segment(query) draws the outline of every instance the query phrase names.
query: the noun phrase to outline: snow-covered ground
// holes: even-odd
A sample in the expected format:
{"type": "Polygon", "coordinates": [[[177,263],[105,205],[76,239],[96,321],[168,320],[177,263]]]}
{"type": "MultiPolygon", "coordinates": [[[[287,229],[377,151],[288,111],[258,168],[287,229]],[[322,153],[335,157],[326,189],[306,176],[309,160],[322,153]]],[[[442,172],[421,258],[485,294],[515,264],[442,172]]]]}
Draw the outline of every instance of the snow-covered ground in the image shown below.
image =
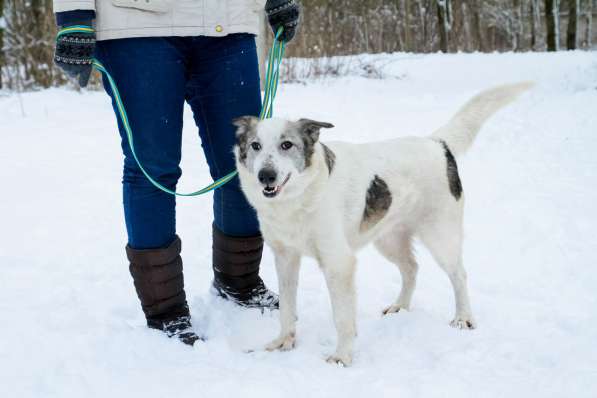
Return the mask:
{"type": "MultiPolygon", "coordinates": [[[[363,397],[596,397],[597,390],[597,52],[564,52],[556,54],[424,55],[397,54],[381,56],[386,78],[377,80],[354,76],[280,87],[275,113],[293,118],[309,117],[334,123],[336,128],[322,133],[322,138],[362,142],[411,134],[426,135],[447,120],[463,102],[480,90],[500,83],[535,80],[537,87],[487,122],[471,152],[458,162],[467,198],[464,258],[469,277],[471,300],[479,326],[476,331],[458,331],[447,326],[453,314],[453,298],[449,281],[422,247],[418,251],[421,269],[412,311],[382,318],[379,311],[396,297],[400,284],[399,273],[370,247],[360,252],[358,277],[358,336],[354,366],[345,370],[328,364],[322,359],[333,350],[335,337],[324,279],[312,261],[304,261],[299,292],[298,347],[288,353],[244,352],[261,346],[278,334],[277,313],[244,312],[208,295],[211,277],[210,196],[178,200],[178,230],[182,239],[186,286],[195,326],[210,339],[192,349],[146,329],[124,257],[125,236],[120,203],[121,154],[110,103],[105,93],[58,90],[0,96],[0,221],[0,394],[4,397],[363,397]]],[[[205,185],[209,180],[191,114],[186,110],[182,191],[205,185]]],[[[277,284],[270,251],[265,252],[262,274],[271,287],[277,284]]]]}

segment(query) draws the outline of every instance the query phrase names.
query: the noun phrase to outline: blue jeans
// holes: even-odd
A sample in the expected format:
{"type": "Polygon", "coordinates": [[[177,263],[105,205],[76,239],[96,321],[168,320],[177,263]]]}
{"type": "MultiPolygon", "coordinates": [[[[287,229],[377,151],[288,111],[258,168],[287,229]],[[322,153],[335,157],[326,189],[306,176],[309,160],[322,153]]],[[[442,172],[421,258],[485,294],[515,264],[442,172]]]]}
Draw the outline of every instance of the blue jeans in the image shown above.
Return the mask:
{"type": "MultiPolygon", "coordinates": [[[[233,118],[244,115],[258,115],[261,108],[259,73],[254,35],[233,34],[223,37],[168,37],[138,38],[98,41],[96,48],[96,56],[114,78],[126,109],[135,140],[135,149],[144,167],[152,177],[170,189],[174,189],[181,174],[180,164],[184,101],[188,103],[192,109],[211,176],[215,180],[234,170],[235,166],[232,150],[235,140],[235,129],[231,122],[233,118]]],[[[132,156],[123,126],[118,119],[124,157],[123,188],[123,202],[129,245],[135,249],[159,248],[169,245],[175,238],[175,197],[154,187],[142,173],[132,156]]],[[[226,234],[234,236],[251,236],[260,233],[255,213],[243,195],[237,177],[214,192],[213,214],[215,226],[226,234]]],[[[114,99],[108,83],[104,77],[104,88],[111,97],[116,112],[114,99]]]]}

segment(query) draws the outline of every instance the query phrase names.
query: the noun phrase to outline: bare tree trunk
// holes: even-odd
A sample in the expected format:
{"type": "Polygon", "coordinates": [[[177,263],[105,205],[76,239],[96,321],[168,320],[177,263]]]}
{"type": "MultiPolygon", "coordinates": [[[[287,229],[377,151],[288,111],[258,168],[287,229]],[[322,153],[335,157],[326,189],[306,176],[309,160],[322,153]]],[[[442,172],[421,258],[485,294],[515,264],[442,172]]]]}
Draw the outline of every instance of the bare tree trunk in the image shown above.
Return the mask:
{"type": "Polygon", "coordinates": [[[445,53],[447,53],[447,32],[445,28],[445,14],[440,3],[440,1],[438,1],[437,9],[438,19],[438,26],[440,37],[440,50],[445,53]]]}
{"type": "Polygon", "coordinates": [[[536,50],[537,44],[537,38],[540,26],[540,12],[538,0],[530,0],[530,18],[531,38],[530,49],[532,51],[536,50]]]}
{"type": "Polygon", "coordinates": [[[473,40],[470,26],[469,15],[470,14],[469,9],[465,3],[466,2],[461,2],[461,9],[463,25],[464,37],[464,47],[466,51],[473,51],[473,43],[472,45],[473,40]]]}
{"type": "Polygon", "coordinates": [[[451,11],[451,7],[450,0],[436,0],[437,4],[438,26],[439,31],[440,35],[440,50],[445,53],[447,53],[448,49],[449,33],[451,29],[452,18],[451,11]]]}
{"type": "Polygon", "coordinates": [[[477,40],[477,50],[482,52],[485,51],[484,42],[483,32],[481,26],[481,22],[483,14],[482,5],[482,0],[476,0],[472,2],[473,6],[472,13],[473,22],[473,26],[477,40]]]}
{"type": "Polygon", "coordinates": [[[524,16],[524,1],[519,1],[518,4],[518,25],[520,34],[520,38],[518,40],[518,46],[519,46],[521,50],[526,47],[525,46],[525,42],[526,36],[524,29],[524,25],[525,21],[524,16]]]}
{"type": "Polygon", "coordinates": [[[4,21],[3,17],[4,13],[4,0],[0,0],[0,89],[4,88],[3,87],[3,67],[5,63],[4,48],[4,21]]]}
{"type": "Polygon", "coordinates": [[[578,28],[578,16],[580,9],[580,0],[568,0],[568,6],[569,14],[568,18],[567,37],[567,50],[575,50],[578,46],[577,32],[578,28]]]}
{"type": "Polygon", "coordinates": [[[585,48],[590,49],[592,45],[592,22],[593,6],[594,0],[588,0],[585,13],[586,22],[585,20],[585,39],[583,44],[585,48]]]}
{"type": "Polygon", "coordinates": [[[424,51],[428,50],[428,35],[427,28],[428,30],[427,23],[427,9],[424,5],[423,0],[417,0],[418,11],[419,17],[419,22],[420,26],[419,28],[422,33],[420,36],[420,47],[418,47],[424,51]]]}
{"type": "Polygon", "coordinates": [[[411,37],[411,33],[410,8],[410,0],[404,0],[405,5],[404,6],[404,51],[413,51],[414,46],[413,45],[411,37]]]}
{"type": "Polygon", "coordinates": [[[545,0],[546,25],[547,31],[547,51],[559,51],[559,0],[545,0]]]}
{"type": "Polygon", "coordinates": [[[512,0],[512,8],[513,10],[511,19],[512,29],[511,39],[512,43],[512,51],[521,51],[522,31],[522,16],[520,7],[521,1],[519,0],[512,0]]]}

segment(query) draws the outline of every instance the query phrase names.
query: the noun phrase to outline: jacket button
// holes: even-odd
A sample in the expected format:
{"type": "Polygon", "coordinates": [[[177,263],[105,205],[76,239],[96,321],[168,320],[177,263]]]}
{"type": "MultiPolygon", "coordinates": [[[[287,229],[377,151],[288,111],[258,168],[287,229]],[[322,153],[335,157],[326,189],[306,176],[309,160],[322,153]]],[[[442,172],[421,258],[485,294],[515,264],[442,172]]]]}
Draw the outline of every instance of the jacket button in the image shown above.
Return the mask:
{"type": "Polygon", "coordinates": [[[223,27],[220,25],[216,25],[215,29],[217,32],[221,32],[223,31],[223,27]]]}

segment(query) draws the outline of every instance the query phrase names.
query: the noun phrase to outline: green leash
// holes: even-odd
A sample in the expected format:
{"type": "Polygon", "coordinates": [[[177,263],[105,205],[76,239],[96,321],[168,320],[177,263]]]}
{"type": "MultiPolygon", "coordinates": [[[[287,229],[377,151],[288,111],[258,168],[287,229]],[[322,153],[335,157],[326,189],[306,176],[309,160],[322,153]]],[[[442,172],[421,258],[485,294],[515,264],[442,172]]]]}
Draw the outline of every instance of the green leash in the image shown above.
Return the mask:
{"type": "MultiPolygon", "coordinates": [[[[234,178],[239,173],[235,170],[213,182],[209,185],[199,190],[189,193],[179,193],[169,189],[158,182],[146,171],[136,153],[135,149],[133,136],[128,117],[116,84],[113,78],[103,65],[98,60],[94,59],[92,65],[99,71],[105,75],[110,85],[118,110],[118,114],[125,129],[130,149],[136,162],[140,169],[146,177],[154,186],[163,191],[172,195],[189,197],[201,195],[209,192],[225,184],[234,178]]],[[[260,119],[271,118],[273,113],[273,105],[277,90],[278,84],[280,64],[284,55],[285,47],[285,42],[278,40],[284,28],[279,28],[274,38],[272,46],[269,52],[265,81],[265,91],[262,109],[260,113],[260,119]]],[[[95,32],[92,27],[81,25],[77,25],[61,29],[58,33],[57,38],[68,33],[80,33],[91,34],[95,32]]]]}

